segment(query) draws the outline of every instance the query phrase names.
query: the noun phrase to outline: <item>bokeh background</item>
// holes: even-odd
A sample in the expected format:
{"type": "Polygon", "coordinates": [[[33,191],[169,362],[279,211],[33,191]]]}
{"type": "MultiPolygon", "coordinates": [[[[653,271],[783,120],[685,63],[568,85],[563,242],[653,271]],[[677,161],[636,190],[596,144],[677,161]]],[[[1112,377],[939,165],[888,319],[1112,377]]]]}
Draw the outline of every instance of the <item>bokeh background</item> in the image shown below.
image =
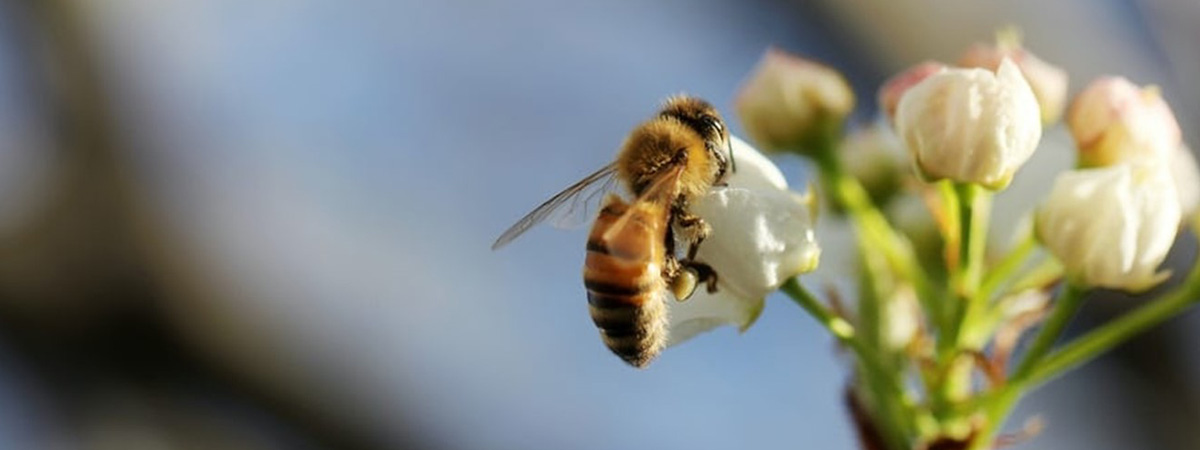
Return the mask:
{"type": "MultiPolygon", "coordinates": [[[[653,2],[294,0],[0,0],[0,448],[97,449],[516,449],[855,448],[855,441],[840,398],[847,367],[827,337],[792,304],[772,297],[759,323],[743,335],[722,328],[669,351],[647,370],[631,370],[605,350],[587,316],[580,278],[584,232],[539,228],[499,253],[488,251],[495,235],[541,200],[608,161],[622,137],[667,95],[684,91],[708,98],[728,115],[737,85],[770,44],[806,55],[845,71],[861,99],[854,123],[874,118],[874,88],[891,73],[926,58],[953,61],[967,45],[1010,23],[1023,29],[1027,48],[1070,71],[1073,93],[1096,75],[1114,73],[1161,86],[1191,143],[1200,142],[1200,4],[1192,0],[1089,0],[980,2],[892,1],[677,0],[653,2]]],[[[1200,350],[1200,315],[1191,313],[1040,391],[1019,409],[1018,420],[1041,412],[1049,428],[1025,449],[1200,449],[1200,350]]],[[[1030,204],[1069,156],[1049,154],[1026,170],[1029,188],[1010,195],[1012,204],[1030,204]]],[[[1089,309],[1076,328],[1100,321],[1137,301],[1117,298],[1089,309]]],[[[803,164],[785,158],[780,162],[795,185],[807,183],[803,164]]],[[[840,253],[833,239],[825,253],[840,253]]]]}

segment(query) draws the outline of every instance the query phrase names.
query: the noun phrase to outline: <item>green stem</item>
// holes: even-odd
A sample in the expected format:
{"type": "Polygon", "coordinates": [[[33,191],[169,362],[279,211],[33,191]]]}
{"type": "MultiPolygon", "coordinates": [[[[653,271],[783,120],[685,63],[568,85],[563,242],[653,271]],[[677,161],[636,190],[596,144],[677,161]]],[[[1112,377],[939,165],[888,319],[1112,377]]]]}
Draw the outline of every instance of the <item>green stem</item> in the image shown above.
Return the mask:
{"type": "MultiPolygon", "coordinates": [[[[976,336],[966,338],[970,340],[982,336],[990,336],[1005,318],[1014,302],[1020,301],[1022,297],[1019,291],[1006,292],[1002,295],[997,295],[998,290],[1011,279],[1016,271],[1028,261],[1030,253],[1038,246],[1033,233],[1029,233],[1019,241],[991,271],[987,273],[977,295],[986,306],[974,323],[972,331],[976,336]]],[[[1058,278],[1061,274],[1057,265],[1049,266],[1054,270],[1053,277],[1058,278]]]]}
{"type": "Polygon", "coordinates": [[[1008,293],[1016,293],[1034,288],[1043,289],[1056,282],[1063,277],[1063,266],[1054,258],[1047,258],[1027,272],[1010,286],[1006,291],[1008,293]]]}
{"type": "Polygon", "coordinates": [[[1188,308],[1200,302],[1200,261],[1194,261],[1191,271],[1181,286],[1136,310],[1088,332],[1043,359],[1040,363],[1027,368],[1022,376],[1020,368],[1007,385],[997,393],[986,409],[988,418],[978,440],[971,448],[981,450],[989,448],[992,436],[1005,417],[1023,394],[1079,365],[1092,360],[1098,356],[1144,331],[1176,316],[1188,308]]]}
{"type": "Polygon", "coordinates": [[[817,152],[813,158],[821,173],[821,178],[827,194],[847,209],[847,214],[858,230],[859,246],[881,252],[891,269],[904,279],[912,283],[923,306],[932,317],[940,317],[940,295],[933,287],[908,242],[901,234],[895,231],[887,220],[871,201],[867,192],[857,180],[844,172],[831,145],[827,148],[817,152]]]}
{"type": "MultiPolygon", "coordinates": [[[[963,263],[963,255],[967,247],[964,243],[960,197],[952,182],[948,180],[944,180],[937,183],[938,191],[942,201],[942,206],[945,223],[943,239],[946,246],[945,265],[948,272],[947,285],[948,292],[954,292],[961,276],[961,267],[963,263]]],[[[960,303],[942,301],[939,329],[944,333],[956,334],[956,321],[959,314],[960,303]]],[[[939,352],[943,353],[950,350],[954,341],[949,339],[939,339],[938,344],[939,352]]]]}
{"type": "Polygon", "coordinates": [[[1032,386],[1040,384],[1078,365],[1091,360],[1100,354],[1161,323],[1177,315],[1186,309],[1200,302],[1200,264],[1196,264],[1184,284],[1170,293],[1083,335],[1045,359],[1042,364],[1031,370],[1024,382],[1032,386]]]}
{"type": "Polygon", "coordinates": [[[1014,374],[1013,379],[1015,383],[1021,383],[1041,361],[1059,338],[1069,322],[1082,305],[1086,289],[1072,282],[1068,282],[1059,296],[1049,316],[1031,345],[1014,374]]]}
{"type": "Polygon", "coordinates": [[[1009,280],[1015,271],[1021,268],[1037,245],[1037,241],[1034,233],[1028,232],[1015,247],[1011,249],[995,267],[986,274],[977,295],[989,299],[993,298],[1000,285],[1009,280]]]}
{"type": "Polygon", "coordinates": [[[1003,423],[1005,418],[1020,398],[1023,390],[1019,386],[1009,385],[990,402],[985,409],[986,419],[982,428],[976,435],[976,438],[968,450],[989,450],[993,448],[994,435],[1003,423]]]}
{"type": "Polygon", "coordinates": [[[984,258],[986,250],[988,225],[990,215],[991,193],[977,184],[969,183],[967,184],[956,184],[955,188],[959,192],[964,245],[962,261],[963,267],[962,285],[958,287],[960,295],[967,299],[973,298],[981,283],[984,258]]]}
{"type": "Polygon", "coordinates": [[[887,417],[876,417],[877,421],[874,425],[878,425],[892,448],[903,449],[915,426],[912,422],[913,416],[903,407],[903,392],[899,385],[891,378],[890,373],[873,350],[862,342],[852,325],[848,321],[832,312],[820,301],[801,285],[797,278],[791,278],[780,289],[821,324],[844,345],[852,350],[860,363],[860,373],[878,406],[877,414],[885,414],[887,417]]]}
{"type": "Polygon", "coordinates": [[[1008,413],[1015,405],[1028,386],[1025,380],[1031,371],[1042,359],[1050,349],[1081,305],[1084,297],[1085,289],[1073,283],[1068,283],[1060,294],[1050,315],[1008,384],[1003,387],[987,405],[985,412],[987,418],[975,442],[971,445],[972,450],[990,449],[995,432],[999,429],[1008,413]]]}
{"type": "Polygon", "coordinates": [[[976,294],[981,283],[984,254],[986,250],[987,228],[990,212],[990,192],[976,184],[955,184],[952,191],[943,187],[944,196],[956,207],[957,223],[958,266],[950,278],[950,289],[956,294],[949,308],[951,312],[945,334],[938,339],[939,361],[945,379],[935,394],[935,404],[944,407],[965,400],[969,395],[973,364],[961,359],[964,350],[975,350],[980,346],[979,333],[973,328],[987,307],[987,298],[981,300],[976,294]]]}
{"type": "Polygon", "coordinates": [[[891,300],[886,297],[887,293],[881,291],[880,283],[887,278],[891,286],[895,284],[886,262],[879,253],[871,252],[865,245],[855,245],[858,255],[860,271],[858,279],[858,298],[856,303],[857,323],[861,333],[861,338],[865,344],[878,349],[883,347],[883,341],[881,336],[885,333],[883,321],[887,303],[891,300]]]}
{"type": "Polygon", "coordinates": [[[956,289],[960,297],[966,304],[961,316],[957,318],[956,345],[975,344],[963,342],[963,329],[970,330],[974,323],[986,308],[989,298],[979,295],[987,242],[987,236],[991,205],[991,193],[981,186],[974,184],[959,184],[955,186],[960,198],[962,235],[963,244],[961,262],[962,266],[960,282],[956,289]]]}
{"type": "Polygon", "coordinates": [[[853,325],[830,310],[798,282],[798,278],[790,278],[780,289],[791,298],[830,332],[833,336],[846,345],[857,352],[861,346],[857,339],[853,325]]]}

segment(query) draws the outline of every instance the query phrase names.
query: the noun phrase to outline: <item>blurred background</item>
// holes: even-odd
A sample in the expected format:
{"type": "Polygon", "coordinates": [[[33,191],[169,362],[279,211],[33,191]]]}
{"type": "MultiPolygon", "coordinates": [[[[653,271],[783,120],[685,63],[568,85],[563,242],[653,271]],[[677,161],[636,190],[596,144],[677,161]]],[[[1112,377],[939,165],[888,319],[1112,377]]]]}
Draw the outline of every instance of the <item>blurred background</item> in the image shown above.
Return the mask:
{"type": "MultiPolygon", "coordinates": [[[[759,323],[745,334],[722,328],[669,351],[647,370],[632,370],[604,349],[587,314],[580,276],[585,231],[539,228],[499,253],[488,251],[494,236],[543,199],[608,161],[627,131],[670,94],[686,92],[708,98],[729,116],[734,91],[768,45],[776,45],[843,69],[859,94],[858,124],[874,118],[874,88],[892,73],[926,58],[954,61],[970,42],[990,40],[995,29],[1011,23],[1023,30],[1027,48],[1071,72],[1072,93],[1100,74],[1123,74],[1139,84],[1159,84],[1193,145],[1200,141],[1200,58],[1200,4],[1192,0],[1091,0],[980,2],[894,1],[679,0],[651,2],[295,0],[0,0],[0,449],[511,449],[856,448],[841,396],[847,369],[826,335],[787,300],[771,298],[759,323]]],[[[1016,421],[1041,412],[1049,427],[1028,449],[1200,449],[1200,350],[1200,314],[1191,312],[1038,392],[1017,412],[1016,421]]],[[[1012,203],[1030,205],[1070,157],[1046,151],[1045,164],[1031,164],[1012,203]]],[[[1135,304],[1120,297],[1089,309],[1081,328],[1135,304]]],[[[780,161],[795,186],[808,182],[802,164],[780,161]]],[[[832,238],[825,254],[840,253],[832,238]]]]}

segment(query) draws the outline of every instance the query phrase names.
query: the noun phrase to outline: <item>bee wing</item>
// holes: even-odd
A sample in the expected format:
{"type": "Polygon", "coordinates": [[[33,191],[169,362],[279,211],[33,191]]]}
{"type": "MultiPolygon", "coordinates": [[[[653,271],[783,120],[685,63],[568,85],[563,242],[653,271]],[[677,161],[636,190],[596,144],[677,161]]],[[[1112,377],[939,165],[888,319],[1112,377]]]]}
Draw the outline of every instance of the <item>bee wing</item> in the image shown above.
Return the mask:
{"type": "MultiPolygon", "coordinates": [[[[604,234],[603,240],[610,241],[623,232],[623,228],[633,223],[634,212],[639,210],[638,205],[648,203],[665,208],[669,208],[679,193],[679,182],[684,172],[685,166],[681,164],[665,169],[650,185],[630,206],[626,211],[604,234]]],[[[664,219],[670,216],[663,215],[664,219]]]]}
{"type": "Polygon", "coordinates": [[[493,251],[506,245],[536,225],[549,220],[555,227],[566,228],[580,225],[585,222],[589,213],[600,200],[605,192],[615,189],[614,176],[616,165],[610,163],[560,192],[543,203],[519,220],[497,238],[491,247],[493,251]]]}
{"type": "Polygon", "coordinates": [[[566,200],[563,205],[554,210],[544,221],[558,229],[575,229],[595,218],[595,214],[606,194],[617,190],[616,178],[612,175],[616,172],[611,170],[605,176],[582,187],[580,191],[570,197],[568,206],[566,200]]]}

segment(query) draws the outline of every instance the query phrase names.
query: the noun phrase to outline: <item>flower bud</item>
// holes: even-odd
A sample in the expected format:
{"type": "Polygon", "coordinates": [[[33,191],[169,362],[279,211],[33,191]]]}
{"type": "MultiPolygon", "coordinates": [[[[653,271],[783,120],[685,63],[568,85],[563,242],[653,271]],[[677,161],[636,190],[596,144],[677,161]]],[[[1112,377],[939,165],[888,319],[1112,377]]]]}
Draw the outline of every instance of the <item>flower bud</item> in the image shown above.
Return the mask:
{"type": "Polygon", "coordinates": [[[696,260],[711,265],[718,275],[718,292],[709,293],[701,287],[686,301],[669,303],[669,345],[678,344],[697,334],[722,325],[734,325],[743,331],[754,322],[763,308],[766,296],[792,277],[815,270],[820,253],[814,232],[815,210],[811,195],[802,195],[789,190],[781,172],[771,161],[738,138],[731,137],[739,169],[728,178],[728,186],[715,188],[692,205],[692,210],[712,227],[712,234],[701,244],[696,260]]]}
{"type": "Polygon", "coordinates": [[[878,103],[881,110],[890,122],[894,120],[896,111],[901,98],[907,90],[929,77],[947,70],[947,65],[934,61],[925,61],[889,78],[880,88],[878,94],[878,103]]]}
{"type": "Polygon", "coordinates": [[[860,182],[867,191],[875,205],[884,205],[901,190],[901,183],[905,176],[909,176],[907,157],[904,153],[903,145],[890,127],[881,121],[877,121],[869,126],[856,129],[848,134],[842,142],[838,154],[846,171],[860,182]]]}
{"type": "Polygon", "coordinates": [[[749,137],[764,150],[808,150],[822,140],[831,139],[840,131],[845,118],[853,109],[855,101],[853,91],[840,73],[826,66],[772,48],[768,50],[753,73],[740,89],[735,104],[736,111],[749,137]]]}
{"type": "Polygon", "coordinates": [[[896,113],[895,125],[919,172],[929,181],[944,179],[965,183],[977,183],[994,190],[1007,187],[1018,168],[1034,153],[1042,132],[1038,105],[1030,87],[1016,66],[1006,59],[995,73],[980,69],[949,69],[928,77],[903,94],[896,113]]]}
{"type": "Polygon", "coordinates": [[[1156,271],[1174,242],[1181,215],[1173,180],[1165,163],[1151,164],[1121,164],[1108,167],[1073,170],[1059,174],[1049,195],[1036,212],[1036,230],[1039,241],[1063,264],[1067,276],[1077,282],[1092,286],[1140,292],[1155,286],[1167,277],[1169,273],[1156,271]]]}
{"type": "Polygon", "coordinates": [[[1181,145],[1181,134],[1179,126],[1170,108],[1161,97],[1156,87],[1139,88],[1124,78],[1118,77],[1104,77],[1093,82],[1075,98],[1068,112],[1067,123],[1078,147],[1078,164],[1082,167],[1095,167],[1148,159],[1165,159],[1181,145]]]}
{"type": "Polygon", "coordinates": [[[994,71],[998,69],[1001,62],[1006,58],[1013,61],[1029,84],[1039,105],[1043,124],[1052,124],[1060,119],[1067,98],[1068,78],[1067,73],[1060,68],[1045,62],[1021,46],[1017,39],[1001,35],[996,45],[976,44],[970,47],[959,60],[959,66],[980,68],[994,71]]]}

